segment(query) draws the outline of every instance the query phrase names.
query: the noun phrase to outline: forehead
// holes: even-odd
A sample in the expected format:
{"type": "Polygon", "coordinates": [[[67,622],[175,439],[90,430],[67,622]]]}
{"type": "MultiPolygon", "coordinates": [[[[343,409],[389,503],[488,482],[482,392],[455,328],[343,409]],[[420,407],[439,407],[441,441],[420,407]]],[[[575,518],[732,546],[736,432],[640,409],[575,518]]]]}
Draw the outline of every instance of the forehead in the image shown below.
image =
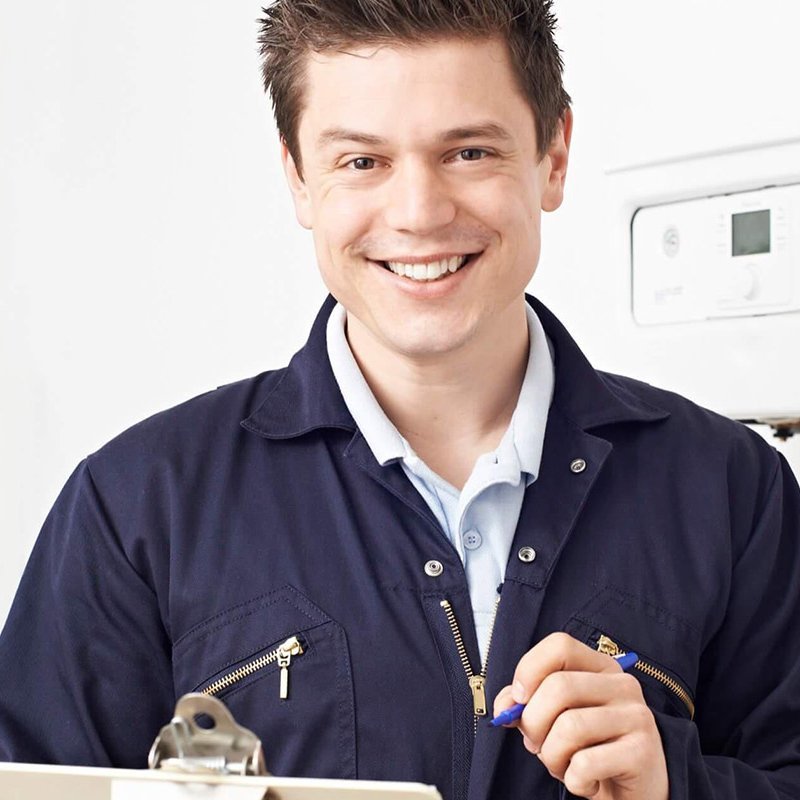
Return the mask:
{"type": "Polygon", "coordinates": [[[440,130],[493,122],[505,129],[513,128],[518,136],[536,136],[533,114],[518,84],[505,43],[499,37],[477,40],[444,39],[417,45],[402,44],[355,46],[346,51],[313,53],[306,58],[303,109],[300,120],[300,139],[305,147],[317,147],[320,133],[333,129],[358,130],[379,138],[434,137],[440,130]]]}

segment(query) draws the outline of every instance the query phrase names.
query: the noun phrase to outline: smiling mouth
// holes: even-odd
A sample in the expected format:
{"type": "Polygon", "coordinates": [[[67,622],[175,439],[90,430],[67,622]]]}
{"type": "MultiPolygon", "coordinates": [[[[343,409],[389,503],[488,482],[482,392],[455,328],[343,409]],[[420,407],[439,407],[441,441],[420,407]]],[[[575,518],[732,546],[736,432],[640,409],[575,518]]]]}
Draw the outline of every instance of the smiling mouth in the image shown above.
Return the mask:
{"type": "Polygon", "coordinates": [[[426,282],[439,280],[456,272],[469,262],[473,260],[480,254],[476,253],[447,258],[423,264],[413,264],[400,261],[381,261],[382,266],[399,276],[408,278],[415,281],[426,282]]]}

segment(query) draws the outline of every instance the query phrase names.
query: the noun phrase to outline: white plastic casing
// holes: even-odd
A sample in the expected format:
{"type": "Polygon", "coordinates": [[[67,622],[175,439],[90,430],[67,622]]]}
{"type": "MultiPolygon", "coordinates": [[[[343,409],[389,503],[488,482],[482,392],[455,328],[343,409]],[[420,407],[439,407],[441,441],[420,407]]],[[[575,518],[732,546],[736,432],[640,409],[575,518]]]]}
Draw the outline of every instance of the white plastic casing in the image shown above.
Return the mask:
{"type": "Polygon", "coordinates": [[[714,319],[784,313],[800,310],[800,247],[796,239],[800,233],[800,183],[655,205],[637,209],[631,224],[632,305],[634,318],[639,325],[654,325],[714,319]],[[761,240],[751,248],[744,247],[734,235],[734,221],[748,219],[756,218],[761,240]]]}
{"type": "Polygon", "coordinates": [[[607,204],[603,213],[609,236],[610,268],[605,273],[603,313],[615,323],[603,330],[603,359],[594,359],[611,372],[633,375],[655,385],[672,389],[714,410],[737,419],[800,417],[800,241],[800,138],[612,168],[607,171],[607,204]],[[770,253],[733,257],[731,223],[734,214],[770,210],[770,253]]]}

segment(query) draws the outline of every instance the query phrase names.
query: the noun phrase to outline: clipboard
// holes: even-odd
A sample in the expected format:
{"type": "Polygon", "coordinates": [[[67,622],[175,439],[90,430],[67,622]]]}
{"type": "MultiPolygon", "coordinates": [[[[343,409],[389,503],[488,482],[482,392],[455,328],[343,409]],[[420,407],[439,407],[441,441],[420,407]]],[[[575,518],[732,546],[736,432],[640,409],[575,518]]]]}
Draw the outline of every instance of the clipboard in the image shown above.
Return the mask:
{"type": "Polygon", "coordinates": [[[192,692],[178,699],[173,719],[158,734],[148,756],[148,770],[12,763],[0,763],[0,800],[184,800],[442,800],[436,787],[409,782],[277,777],[267,773],[261,742],[253,732],[239,725],[221,700],[192,692]],[[199,725],[199,716],[206,717],[206,725],[199,725]]]}
{"type": "Polygon", "coordinates": [[[409,782],[342,780],[303,778],[284,778],[272,776],[195,775],[157,770],[131,770],[15,763],[0,763],[0,799],[5,800],[149,800],[442,800],[436,787],[409,782]]]}

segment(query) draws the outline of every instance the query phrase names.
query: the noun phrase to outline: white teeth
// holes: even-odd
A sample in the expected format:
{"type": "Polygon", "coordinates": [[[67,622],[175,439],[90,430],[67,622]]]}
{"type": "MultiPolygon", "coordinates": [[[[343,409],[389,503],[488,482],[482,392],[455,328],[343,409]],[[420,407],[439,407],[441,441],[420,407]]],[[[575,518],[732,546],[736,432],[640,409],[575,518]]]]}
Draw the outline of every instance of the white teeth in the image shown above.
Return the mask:
{"type": "Polygon", "coordinates": [[[467,260],[469,256],[455,256],[451,258],[425,264],[409,264],[397,261],[385,262],[390,270],[398,275],[407,277],[417,281],[431,281],[436,280],[448,273],[455,273],[467,260]]]}

